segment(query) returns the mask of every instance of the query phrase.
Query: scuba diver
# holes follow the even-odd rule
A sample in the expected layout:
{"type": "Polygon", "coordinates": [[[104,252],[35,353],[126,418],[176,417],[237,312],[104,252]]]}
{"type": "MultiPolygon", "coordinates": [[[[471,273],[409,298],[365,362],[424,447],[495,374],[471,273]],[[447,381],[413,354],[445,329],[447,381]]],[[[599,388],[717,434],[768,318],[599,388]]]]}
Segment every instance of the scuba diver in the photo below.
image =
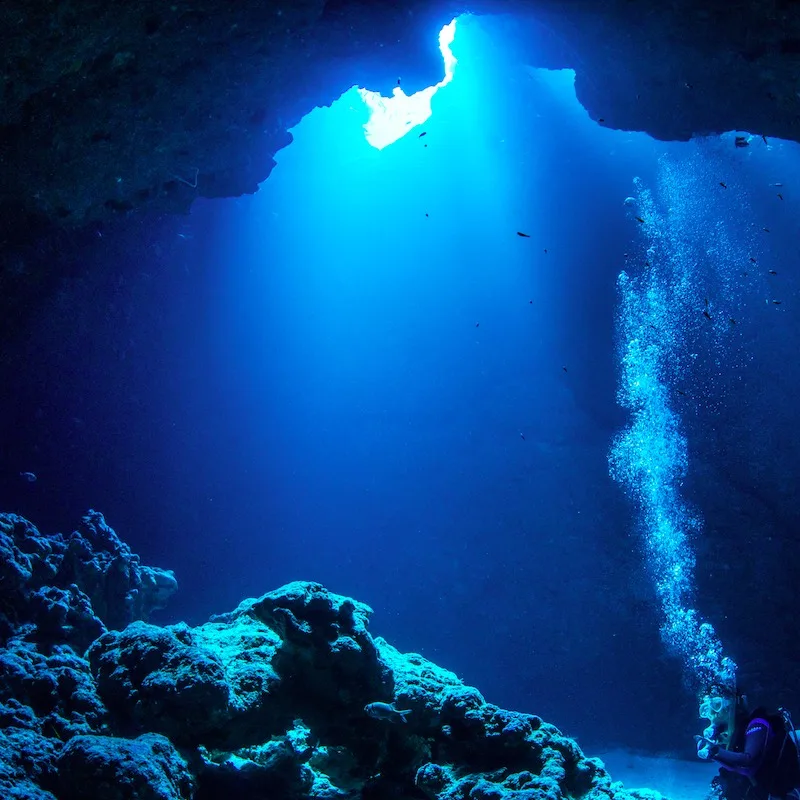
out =
{"type": "Polygon", "coordinates": [[[720,775],[712,782],[718,793],[728,800],[768,800],[773,799],[800,800],[800,749],[797,732],[787,711],[781,708],[776,714],[761,706],[749,711],[745,696],[737,692],[734,697],[721,695],[706,696],[700,707],[700,715],[711,722],[701,736],[695,736],[698,757],[707,761],[714,761],[721,766],[720,775]]]}

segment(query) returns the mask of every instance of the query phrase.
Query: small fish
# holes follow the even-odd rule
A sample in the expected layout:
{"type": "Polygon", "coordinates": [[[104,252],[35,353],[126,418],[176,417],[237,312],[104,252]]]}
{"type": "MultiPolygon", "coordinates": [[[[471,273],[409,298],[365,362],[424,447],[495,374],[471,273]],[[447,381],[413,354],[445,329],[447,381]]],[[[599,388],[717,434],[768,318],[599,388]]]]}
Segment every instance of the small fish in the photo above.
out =
{"type": "Polygon", "coordinates": [[[382,702],[374,702],[366,705],[364,708],[365,713],[374,719],[393,723],[398,721],[407,722],[406,716],[411,713],[411,709],[405,710],[397,710],[394,705],[382,702]]]}
{"type": "Polygon", "coordinates": [[[605,119],[603,118],[599,118],[598,121],[598,123],[603,124],[605,121],[605,119]]]}
{"type": "Polygon", "coordinates": [[[676,389],[676,391],[679,395],[683,396],[687,396],[687,393],[684,391],[680,389],[676,389]]]}
{"type": "Polygon", "coordinates": [[[529,300],[529,304],[533,304],[533,300],[529,300]]]}
{"type": "Polygon", "coordinates": [[[426,218],[429,218],[429,213],[426,212],[425,215],[426,218]]]}
{"type": "Polygon", "coordinates": [[[644,224],[645,220],[641,217],[637,216],[635,218],[640,224],[644,224]]]}
{"type": "Polygon", "coordinates": [[[562,366],[562,369],[564,372],[568,372],[568,370],[566,366],[562,366]]]}
{"type": "Polygon", "coordinates": [[[519,432],[519,434],[522,440],[525,441],[525,437],[523,433],[521,432],[519,432]]]}
{"type": "Polygon", "coordinates": [[[707,297],[705,297],[704,300],[704,302],[706,309],[709,307],[709,301],[707,297]]]}
{"type": "Polygon", "coordinates": [[[777,197],[782,200],[784,199],[782,194],[781,193],[777,193],[777,197]]]}
{"type": "Polygon", "coordinates": [[[730,324],[734,325],[738,323],[737,322],[735,318],[729,318],[729,320],[730,324]]]}
{"type": "Polygon", "coordinates": [[[399,86],[401,84],[401,80],[399,77],[397,80],[397,85],[399,86]]]}
{"type": "Polygon", "coordinates": [[[747,276],[749,275],[749,272],[747,271],[742,271],[742,275],[746,277],[747,276]]]}
{"type": "Polygon", "coordinates": [[[530,234],[525,233],[520,231],[517,231],[517,235],[520,237],[525,238],[530,238],[530,234]]]}
{"type": "Polygon", "coordinates": [[[545,247],[544,252],[546,255],[548,252],[548,251],[545,247]]]}
{"type": "Polygon", "coordinates": [[[691,83],[687,82],[684,83],[684,84],[687,89],[693,89],[693,85],[691,83]]]}
{"type": "Polygon", "coordinates": [[[22,479],[30,483],[37,482],[37,475],[29,471],[24,472],[20,472],[19,474],[22,479]]]}
{"type": "Polygon", "coordinates": [[[765,145],[768,145],[768,141],[766,136],[765,135],[761,135],[761,137],[765,145]]]}
{"type": "Polygon", "coordinates": [[[702,312],[704,317],[706,317],[709,321],[712,319],[708,311],[705,310],[702,312]]]}
{"type": "Polygon", "coordinates": [[[739,148],[743,148],[749,146],[749,141],[747,137],[741,136],[735,136],[735,147],[739,148]]]}
{"type": "Polygon", "coordinates": [[[726,183],[721,181],[720,180],[719,184],[721,187],[726,189],[728,188],[726,183]]]}
{"type": "Polygon", "coordinates": [[[754,257],[750,257],[750,259],[749,259],[751,263],[756,263],[756,259],[754,257]]]}
{"type": "Polygon", "coordinates": [[[476,328],[478,328],[480,324],[478,321],[475,325],[476,328]]]}
{"type": "Polygon", "coordinates": [[[783,187],[784,184],[781,182],[777,182],[775,183],[771,183],[770,186],[773,187],[783,187]]]}
{"type": "Polygon", "coordinates": [[[418,138],[422,138],[426,136],[427,135],[427,131],[423,131],[419,134],[418,138]]]}
{"type": "Polygon", "coordinates": [[[775,270],[770,270],[767,272],[771,275],[777,275],[777,271],[775,270]]]}
{"type": "Polygon", "coordinates": [[[645,261],[644,264],[646,267],[650,267],[651,266],[651,262],[647,261],[645,261]]]}
{"type": "Polygon", "coordinates": [[[782,301],[778,300],[774,300],[771,302],[775,305],[779,305],[782,304],[782,301]]]}
{"type": "Polygon", "coordinates": [[[770,231],[770,229],[766,227],[765,226],[762,230],[767,233],[771,232],[770,231]]]}

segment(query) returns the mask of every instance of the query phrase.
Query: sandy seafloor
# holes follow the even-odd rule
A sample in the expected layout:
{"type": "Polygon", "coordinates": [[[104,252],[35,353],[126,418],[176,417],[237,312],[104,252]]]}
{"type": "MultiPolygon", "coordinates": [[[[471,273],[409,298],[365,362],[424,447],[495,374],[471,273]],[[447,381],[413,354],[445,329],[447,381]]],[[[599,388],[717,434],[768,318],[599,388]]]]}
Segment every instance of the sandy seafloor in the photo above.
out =
{"type": "Polygon", "coordinates": [[[704,800],[709,793],[711,780],[717,774],[719,767],[715,764],[674,759],[669,757],[644,756],[621,750],[614,750],[600,753],[587,753],[602,760],[614,781],[621,781],[627,789],[646,788],[657,790],[671,800],[704,800]]]}

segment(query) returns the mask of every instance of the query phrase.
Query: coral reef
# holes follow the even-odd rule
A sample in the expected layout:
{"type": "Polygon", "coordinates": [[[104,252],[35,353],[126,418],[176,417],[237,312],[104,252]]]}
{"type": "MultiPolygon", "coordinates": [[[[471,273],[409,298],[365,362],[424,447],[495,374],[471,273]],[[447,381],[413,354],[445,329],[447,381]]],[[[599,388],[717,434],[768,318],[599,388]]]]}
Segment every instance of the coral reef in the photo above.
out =
{"type": "Polygon", "coordinates": [[[209,800],[222,797],[302,799],[373,798],[560,800],[629,800],[634,794],[613,783],[599,760],[585,757],[576,743],[536,716],[506,711],[485,702],[479,691],[417,654],[403,654],[368,630],[370,607],[309,582],[294,582],[192,628],[182,623],[161,627],[146,622],[147,613],[163,604],[177,585],[171,572],[143,566],[97,512],[91,511],[71,536],[45,535],[20,516],[0,515],[0,581],[3,585],[0,678],[0,796],[17,800],[209,800]],[[377,718],[364,710],[370,702],[390,703],[411,713],[377,718]]]}
{"type": "Polygon", "coordinates": [[[60,534],[44,536],[29,521],[12,514],[0,514],[0,581],[4,587],[0,619],[0,639],[4,639],[24,625],[33,625],[31,633],[52,644],[59,635],[63,642],[84,648],[107,628],[120,628],[135,620],[147,618],[152,611],[163,607],[177,588],[175,577],[171,571],[142,566],[139,559],[105,522],[103,515],[90,509],[77,530],[67,537],[60,534]]]}

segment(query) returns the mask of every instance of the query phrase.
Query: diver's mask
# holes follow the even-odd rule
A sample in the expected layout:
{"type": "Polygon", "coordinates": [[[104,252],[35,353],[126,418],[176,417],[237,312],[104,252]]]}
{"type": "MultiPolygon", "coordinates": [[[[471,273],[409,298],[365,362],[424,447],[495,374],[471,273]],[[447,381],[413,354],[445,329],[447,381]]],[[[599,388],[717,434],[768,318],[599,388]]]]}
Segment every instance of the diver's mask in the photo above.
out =
{"type": "Polygon", "coordinates": [[[736,697],[716,693],[708,694],[701,698],[699,709],[699,717],[709,720],[709,724],[702,733],[704,738],[727,749],[734,729],[736,709],[736,697]]]}

